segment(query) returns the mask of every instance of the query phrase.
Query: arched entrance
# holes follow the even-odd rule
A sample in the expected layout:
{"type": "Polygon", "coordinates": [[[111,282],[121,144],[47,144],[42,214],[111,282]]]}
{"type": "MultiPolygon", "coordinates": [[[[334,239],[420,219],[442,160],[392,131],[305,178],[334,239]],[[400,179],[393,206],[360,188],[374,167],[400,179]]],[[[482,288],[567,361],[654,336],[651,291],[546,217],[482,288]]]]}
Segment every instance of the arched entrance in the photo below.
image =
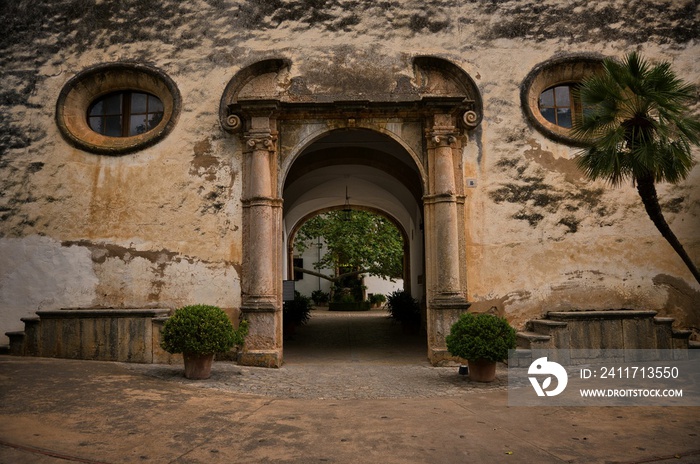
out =
{"type": "Polygon", "coordinates": [[[344,203],[346,185],[357,203],[386,213],[397,219],[410,237],[411,270],[411,293],[425,299],[429,358],[435,365],[449,358],[444,340],[453,321],[469,307],[466,297],[465,187],[461,159],[467,131],[477,126],[481,118],[481,100],[472,79],[455,65],[437,58],[417,57],[412,62],[413,79],[395,75],[395,85],[386,89],[327,89],[316,94],[302,77],[291,77],[291,63],[281,60],[266,60],[241,70],[228,85],[219,110],[223,128],[240,134],[243,154],[243,220],[242,313],[250,322],[250,333],[239,362],[250,365],[279,366],[282,362],[282,281],[287,271],[286,239],[299,220],[312,212],[344,203]]]}
{"type": "Polygon", "coordinates": [[[390,219],[402,233],[404,240],[404,288],[420,301],[424,301],[423,256],[422,204],[423,188],[421,173],[412,158],[402,146],[386,135],[365,129],[354,128],[343,130],[332,130],[301,149],[286,174],[283,189],[284,235],[287,260],[284,279],[292,279],[293,239],[298,228],[310,217],[325,211],[344,208],[347,201],[355,209],[362,209],[381,214],[390,219]]]}

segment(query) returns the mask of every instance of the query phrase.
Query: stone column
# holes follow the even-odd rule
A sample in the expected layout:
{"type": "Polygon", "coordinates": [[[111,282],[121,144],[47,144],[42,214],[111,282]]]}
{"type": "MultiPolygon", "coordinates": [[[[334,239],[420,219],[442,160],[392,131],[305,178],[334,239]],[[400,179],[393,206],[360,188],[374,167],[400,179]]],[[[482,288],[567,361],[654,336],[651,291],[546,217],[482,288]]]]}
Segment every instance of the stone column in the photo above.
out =
{"type": "Polygon", "coordinates": [[[429,358],[433,364],[439,364],[451,358],[446,350],[445,339],[453,322],[458,318],[460,313],[467,310],[469,306],[465,298],[466,290],[463,286],[462,271],[463,265],[460,261],[464,244],[464,230],[460,228],[460,202],[464,203],[464,196],[459,187],[457,180],[461,170],[459,162],[461,150],[460,135],[451,115],[447,114],[436,114],[433,119],[433,124],[426,133],[427,141],[430,185],[429,194],[424,197],[424,203],[426,219],[426,262],[431,275],[427,290],[428,302],[428,310],[429,358]]]}
{"type": "Polygon", "coordinates": [[[279,293],[281,283],[278,275],[281,241],[280,229],[282,200],[278,197],[276,185],[277,159],[277,132],[271,109],[259,109],[250,115],[248,129],[244,134],[244,180],[242,200],[243,206],[243,266],[241,278],[242,292],[241,314],[250,322],[249,333],[239,360],[240,364],[266,367],[279,367],[282,363],[282,311],[279,293]]]}

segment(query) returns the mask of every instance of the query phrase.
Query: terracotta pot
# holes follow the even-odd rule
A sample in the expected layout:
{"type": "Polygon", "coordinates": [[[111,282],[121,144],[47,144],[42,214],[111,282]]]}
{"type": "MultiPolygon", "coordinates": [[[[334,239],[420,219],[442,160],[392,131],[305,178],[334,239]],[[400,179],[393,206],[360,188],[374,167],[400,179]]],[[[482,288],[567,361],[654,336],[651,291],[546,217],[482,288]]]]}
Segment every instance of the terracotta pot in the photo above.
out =
{"type": "Polygon", "coordinates": [[[189,379],[201,380],[209,378],[211,374],[211,367],[214,355],[215,354],[183,353],[185,372],[185,377],[189,379]]]}
{"type": "Polygon", "coordinates": [[[470,379],[479,382],[491,382],[495,380],[496,374],[496,362],[481,359],[479,360],[468,360],[469,374],[470,379]]]}

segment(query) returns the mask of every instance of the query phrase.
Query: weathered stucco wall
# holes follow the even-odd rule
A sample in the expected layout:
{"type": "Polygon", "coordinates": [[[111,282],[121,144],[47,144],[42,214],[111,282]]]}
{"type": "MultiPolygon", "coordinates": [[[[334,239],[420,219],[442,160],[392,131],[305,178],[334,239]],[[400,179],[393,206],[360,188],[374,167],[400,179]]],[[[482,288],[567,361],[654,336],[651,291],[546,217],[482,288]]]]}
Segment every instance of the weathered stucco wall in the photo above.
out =
{"type": "MultiPolygon", "coordinates": [[[[547,139],[527,122],[520,104],[520,84],[538,63],[573,52],[617,57],[636,49],[652,60],[669,60],[682,78],[700,85],[699,1],[505,1],[264,1],[134,1],[56,0],[3,2],[0,12],[5,29],[0,44],[0,332],[22,329],[19,318],[40,309],[67,307],[173,307],[198,301],[236,309],[240,304],[242,151],[237,138],[222,131],[218,118],[219,101],[226,85],[239,69],[265,58],[280,57],[291,60],[290,79],[302,76],[309,91],[334,89],[348,99],[392,83],[396,74],[409,76],[412,57],[432,54],[451,61],[473,77],[483,95],[484,119],[468,140],[463,157],[463,170],[477,181],[477,188],[467,189],[468,292],[478,311],[495,307],[518,325],[550,309],[621,308],[655,309],[676,316],[683,326],[700,327],[700,287],[650,223],[632,186],[615,189],[585,181],[572,160],[577,150],[547,139]],[[132,154],[115,157],[85,153],[63,140],[54,120],[57,97],[68,80],[90,65],[116,61],[139,61],[160,69],[174,80],[182,96],[183,110],[172,133],[154,146],[132,154]]],[[[700,258],[700,168],[696,167],[684,184],[659,187],[660,199],[670,224],[696,263],[700,258]]]]}

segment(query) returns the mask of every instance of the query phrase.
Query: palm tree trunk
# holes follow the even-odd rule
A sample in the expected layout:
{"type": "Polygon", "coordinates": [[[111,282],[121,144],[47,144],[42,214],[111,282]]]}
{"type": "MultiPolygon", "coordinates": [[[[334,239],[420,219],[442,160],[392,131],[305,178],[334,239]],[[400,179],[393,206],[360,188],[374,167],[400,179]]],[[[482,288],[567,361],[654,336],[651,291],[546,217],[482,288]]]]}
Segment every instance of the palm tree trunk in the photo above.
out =
{"type": "Polygon", "coordinates": [[[645,176],[636,178],[637,184],[637,189],[648,215],[662,235],[679,255],[693,275],[698,283],[700,283],[700,273],[694,263],[688,255],[679,241],[668,225],[664,217],[659,204],[653,176],[645,176]]]}

